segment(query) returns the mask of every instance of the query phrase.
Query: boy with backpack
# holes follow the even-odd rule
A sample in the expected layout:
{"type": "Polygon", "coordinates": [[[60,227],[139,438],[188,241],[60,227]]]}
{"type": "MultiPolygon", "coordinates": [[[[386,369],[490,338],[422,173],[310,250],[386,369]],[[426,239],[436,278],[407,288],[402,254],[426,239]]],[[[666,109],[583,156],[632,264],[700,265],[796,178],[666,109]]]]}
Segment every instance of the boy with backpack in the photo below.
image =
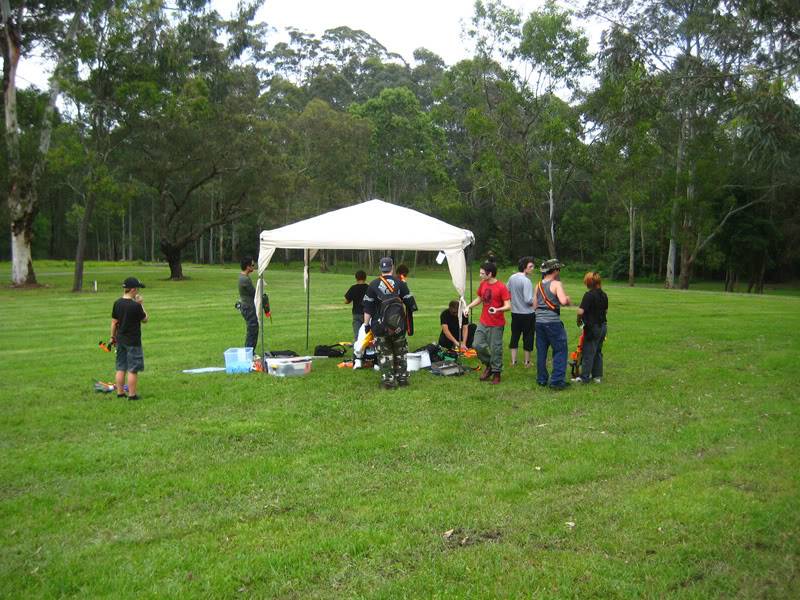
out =
{"type": "Polygon", "coordinates": [[[393,275],[394,265],[392,258],[386,256],[380,260],[381,275],[370,283],[363,299],[364,313],[363,317],[366,327],[370,329],[375,337],[381,375],[380,387],[384,389],[392,389],[409,384],[406,356],[408,349],[406,334],[413,335],[413,321],[411,315],[417,308],[415,301],[406,283],[393,275]]]}

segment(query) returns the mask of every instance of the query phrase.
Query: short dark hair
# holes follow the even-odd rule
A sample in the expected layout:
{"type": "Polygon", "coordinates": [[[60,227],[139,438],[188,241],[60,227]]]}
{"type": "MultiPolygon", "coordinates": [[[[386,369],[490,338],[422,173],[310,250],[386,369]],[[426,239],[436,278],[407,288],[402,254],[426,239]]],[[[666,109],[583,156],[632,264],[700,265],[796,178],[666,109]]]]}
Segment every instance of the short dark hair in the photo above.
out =
{"type": "Polygon", "coordinates": [[[243,271],[254,262],[253,256],[243,256],[240,262],[241,270],[244,270],[243,271]]]}
{"type": "Polygon", "coordinates": [[[519,272],[523,272],[529,263],[534,263],[534,262],[533,258],[529,256],[524,256],[519,259],[518,266],[518,270],[519,272]]]}
{"type": "Polygon", "coordinates": [[[497,274],[497,267],[495,263],[487,261],[482,264],[480,268],[484,270],[487,274],[491,274],[494,278],[497,274]]]}
{"type": "Polygon", "coordinates": [[[453,300],[449,302],[448,308],[451,309],[458,309],[459,305],[460,304],[458,300],[453,300]]]}
{"type": "Polygon", "coordinates": [[[402,264],[396,268],[396,272],[398,275],[402,275],[404,276],[408,275],[409,271],[408,265],[402,264]]]}
{"type": "Polygon", "coordinates": [[[365,280],[367,276],[365,271],[363,270],[358,270],[355,274],[355,279],[358,280],[365,280]]]}

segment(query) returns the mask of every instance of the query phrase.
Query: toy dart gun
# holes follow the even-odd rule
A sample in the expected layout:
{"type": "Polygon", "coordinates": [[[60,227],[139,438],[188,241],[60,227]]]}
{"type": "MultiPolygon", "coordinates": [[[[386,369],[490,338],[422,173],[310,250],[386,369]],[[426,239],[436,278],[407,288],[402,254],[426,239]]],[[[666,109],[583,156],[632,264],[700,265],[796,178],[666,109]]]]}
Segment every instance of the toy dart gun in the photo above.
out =
{"type": "Polygon", "coordinates": [[[107,353],[109,353],[113,351],[116,345],[116,339],[112,337],[108,342],[100,341],[98,345],[99,345],[100,349],[107,353]]]}
{"type": "Polygon", "coordinates": [[[576,350],[570,353],[570,359],[569,363],[571,375],[573,379],[580,376],[583,348],[585,336],[585,327],[582,327],[576,350]]]}

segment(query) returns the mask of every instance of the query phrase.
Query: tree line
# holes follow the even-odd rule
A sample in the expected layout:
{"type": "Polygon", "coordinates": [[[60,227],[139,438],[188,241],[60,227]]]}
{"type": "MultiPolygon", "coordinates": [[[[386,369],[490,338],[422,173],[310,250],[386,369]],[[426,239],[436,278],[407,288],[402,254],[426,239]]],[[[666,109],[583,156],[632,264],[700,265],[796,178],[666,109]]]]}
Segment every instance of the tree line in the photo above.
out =
{"type": "Polygon", "coordinates": [[[726,290],[762,291],[765,280],[793,278],[800,264],[800,222],[796,198],[800,187],[800,109],[792,97],[800,63],[800,4],[775,0],[588,0],[571,10],[552,0],[526,15],[495,1],[476,0],[471,21],[464,27],[465,59],[451,66],[425,47],[416,50],[410,63],[365,32],[343,26],[315,35],[290,28],[277,44],[269,25],[255,19],[261,1],[240,4],[237,13],[224,19],[204,0],[81,0],[2,1],[4,137],[0,174],[8,194],[0,220],[10,230],[11,245],[0,248],[0,259],[11,259],[13,284],[36,284],[34,260],[43,257],[75,259],[74,290],[82,290],[84,260],[166,260],[173,280],[183,278],[182,261],[223,262],[254,251],[259,231],[374,197],[400,203],[475,231],[479,252],[510,261],[522,253],[592,264],[616,278],[646,277],[686,289],[696,271],[722,280],[726,290]],[[18,61],[38,51],[55,67],[47,89],[17,89],[18,61]],[[590,54],[584,19],[604,23],[599,52],[590,54]]]}

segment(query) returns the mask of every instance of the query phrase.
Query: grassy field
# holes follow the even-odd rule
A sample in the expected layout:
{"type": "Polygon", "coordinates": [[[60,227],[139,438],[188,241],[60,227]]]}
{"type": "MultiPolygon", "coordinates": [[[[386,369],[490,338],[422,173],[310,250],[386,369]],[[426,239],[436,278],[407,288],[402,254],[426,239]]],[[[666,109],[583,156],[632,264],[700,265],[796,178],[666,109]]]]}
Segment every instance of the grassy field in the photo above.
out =
{"type": "MultiPolygon", "coordinates": [[[[169,282],[166,266],[88,264],[86,281],[98,280],[98,293],[71,294],[71,264],[39,262],[36,270],[44,288],[0,292],[0,597],[357,597],[796,598],[800,592],[800,415],[792,363],[800,357],[800,298],[607,286],[610,305],[605,383],[558,392],[537,388],[533,370],[507,368],[500,387],[480,383],[474,373],[455,379],[415,373],[410,389],[379,391],[377,372],[338,370],[334,360],[318,361],[306,378],[280,379],[263,375],[181,374],[181,369],[223,365],[223,351],[244,341],[244,323],[235,309],[237,268],[186,266],[187,282],[169,282]],[[92,392],[92,380],[112,378],[113,358],[96,347],[108,335],[111,306],[128,274],[141,277],[151,321],[142,328],[147,369],[140,378],[140,403],[92,392]]],[[[274,318],[267,332],[271,347],[305,351],[305,301],[300,268],[267,272],[274,318]]],[[[335,342],[350,336],[350,313],[341,296],[353,280],[349,274],[312,275],[311,345],[335,342]]],[[[412,349],[437,339],[439,313],[454,295],[445,269],[412,274],[410,284],[420,306],[412,349]]],[[[573,312],[564,311],[571,348],[576,342],[573,312]]],[[[573,298],[581,297],[577,275],[564,283],[573,298]]],[[[0,266],[0,275],[8,282],[8,263],[0,266]]]]}

